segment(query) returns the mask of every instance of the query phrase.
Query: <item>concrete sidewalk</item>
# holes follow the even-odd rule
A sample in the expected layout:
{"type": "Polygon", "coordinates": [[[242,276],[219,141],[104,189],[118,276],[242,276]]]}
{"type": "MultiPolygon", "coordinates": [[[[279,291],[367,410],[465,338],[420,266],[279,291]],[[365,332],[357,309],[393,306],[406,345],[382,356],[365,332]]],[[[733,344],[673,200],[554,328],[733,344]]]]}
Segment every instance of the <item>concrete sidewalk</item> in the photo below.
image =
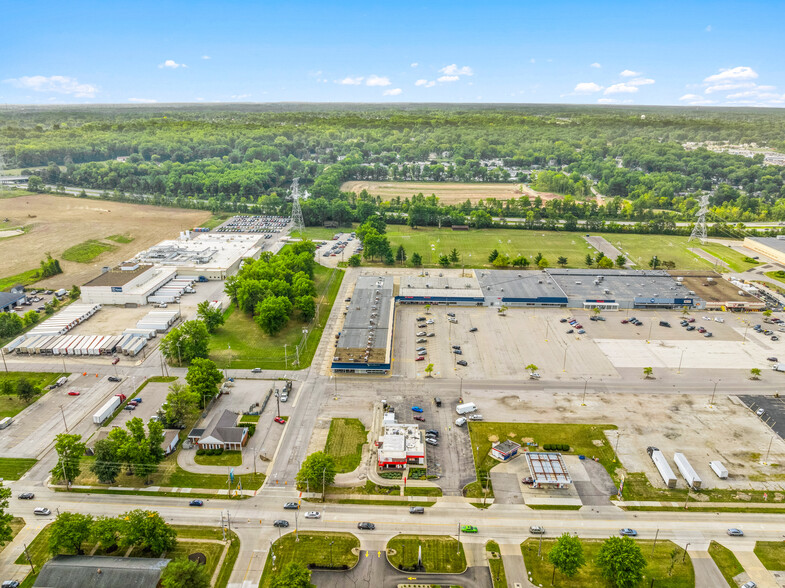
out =
{"type": "Polygon", "coordinates": [[[517,583],[523,586],[532,586],[528,579],[528,575],[521,550],[520,544],[500,544],[499,545],[507,581],[508,588],[514,588],[517,583]]]}
{"type": "Polygon", "coordinates": [[[753,551],[740,551],[732,550],[734,554],[751,579],[757,584],[758,588],[780,588],[779,584],[775,579],[772,573],[765,568],[753,551]]]}
{"type": "Polygon", "coordinates": [[[725,579],[716,564],[707,551],[697,551],[689,550],[688,553],[690,555],[693,566],[695,577],[695,588],[714,588],[725,585],[725,579]]]}

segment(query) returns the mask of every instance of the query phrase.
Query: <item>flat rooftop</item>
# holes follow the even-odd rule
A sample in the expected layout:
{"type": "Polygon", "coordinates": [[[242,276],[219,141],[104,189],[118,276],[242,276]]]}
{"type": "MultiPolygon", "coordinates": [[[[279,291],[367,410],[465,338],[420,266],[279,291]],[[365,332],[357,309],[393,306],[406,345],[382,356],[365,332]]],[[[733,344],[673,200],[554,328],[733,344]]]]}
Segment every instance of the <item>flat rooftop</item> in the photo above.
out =
{"type": "Polygon", "coordinates": [[[208,268],[228,268],[241,258],[253,257],[258,253],[263,237],[257,234],[238,234],[191,233],[186,239],[184,233],[179,239],[165,240],[150,248],[137,254],[136,259],[142,262],[165,266],[190,266],[208,268]]]}
{"type": "Polygon", "coordinates": [[[568,484],[572,481],[561,454],[557,453],[533,452],[526,452],[525,455],[530,472],[536,483],[559,484],[568,484]]]}
{"type": "Polygon", "coordinates": [[[785,254],[785,239],[780,239],[776,237],[746,237],[751,241],[756,242],[781,252],[785,254]]]}
{"type": "Polygon", "coordinates": [[[335,353],[335,362],[376,363],[387,363],[389,359],[389,348],[391,333],[393,294],[393,278],[389,276],[360,276],[357,280],[335,353]]]}
{"type": "Polygon", "coordinates": [[[737,302],[753,303],[761,302],[749,293],[739,294],[740,288],[735,286],[715,272],[708,271],[700,272],[680,272],[673,270],[669,272],[676,280],[680,278],[686,289],[695,292],[696,296],[708,302],[722,303],[729,302],[737,302]]]}
{"type": "Polygon", "coordinates": [[[399,296],[406,297],[470,297],[479,298],[483,297],[482,290],[476,276],[473,271],[465,272],[465,277],[453,276],[422,276],[418,275],[412,276],[401,276],[399,284],[399,296]]]}
{"type": "Polygon", "coordinates": [[[626,270],[574,269],[548,269],[547,273],[570,298],[589,300],[601,299],[630,300],[637,298],[647,298],[664,299],[689,297],[688,288],[680,284],[664,270],[626,270]],[[599,277],[603,278],[596,284],[599,277]]]}
{"type": "Polygon", "coordinates": [[[124,285],[153,267],[152,264],[135,264],[127,265],[127,264],[112,268],[108,271],[101,274],[92,280],[83,285],[85,287],[119,287],[124,285]],[[135,267],[137,269],[120,269],[124,267],[129,268],[135,267]]]}
{"type": "Polygon", "coordinates": [[[567,296],[559,284],[546,273],[539,271],[493,270],[477,270],[479,283],[484,297],[491,298],[534,300],[546,298],[565,300],[567,296]]]}

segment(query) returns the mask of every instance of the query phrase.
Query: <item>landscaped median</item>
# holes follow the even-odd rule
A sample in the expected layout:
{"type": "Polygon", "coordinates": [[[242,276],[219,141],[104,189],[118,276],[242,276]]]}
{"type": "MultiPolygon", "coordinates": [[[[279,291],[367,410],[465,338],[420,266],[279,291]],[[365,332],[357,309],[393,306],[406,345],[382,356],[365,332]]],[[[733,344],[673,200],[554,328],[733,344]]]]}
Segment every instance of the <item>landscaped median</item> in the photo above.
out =
{"type": "Polygon", "coordinates": [[[486,545],[487,556],[494,588],[507,588],[508,585],[503,561],[501,555],[498,543],[494,541],[489,541],[486,545]]]}
{"type": "Polygon", "coordinates": [[[757,541],[755,547],[754,552],[766,569],[773,571],[780,571],[785,570],[785,542],[777,541],[757,541]]]}
{"type": "MultiPolygon", "coordinates": [[[[526,568],[531,574],[530,579],[535,586],[554,586],[568,588],[605,588],[610,585],[603,577],[599,568],[595,561],[604,540],[598,539],[581,539],[585,565],[579,568],[577,573],[569,578],[557,571],[554,577],[554,567],[548,559],[548,553],[556,543],[556,539],[542,539],[541,553],[538,557],[539,539],[530,538],[520,544],[526,568]],[[555,579],[551,585],[551,578],[555,579]]],[[[648,587],[653,580],[655,586],[674,588],[694,588],[695,583],[693,566],[689,555],[684,553],[684,549],[669,541],[659,540],[652,550],[653,540],[634,540],[640,547],[644,558],[647,564],[643,571],[643,582],[639,585],[648,587]]]]}
{"type": "Polygon", "coordinates": [[[737,588],[738,584],[735,582],[734,577],[744,573],[744,569],[732,551],[714,541],[711,541],[708,552],[728,584],[729,588],[737,588]]]}
{"type": "Polygon", "coordinates": [[[451,536],[425,535],[398,535],[390,540],[387,545],[388,560],[395,567],[403,571],[419,571],[427,573],[438,573],[455,574],[464,572],[467,567],[463,545],[451,536]],[[417,570],[419,549],[422,546],[422,570],[417,570]]]}
{"type": "Polygon", "coordinates": [[[355,536],[348,533],[326,532],[317,532],[299,533],[299,542],[296,534],[292,532],[282,536],[279,540],[273,543],[271,551],[268,555],[261,580],[259,584],[259,588],[270,588],[274,579],[287,564],[294,562],[310,568],[346,570],[354,567],[359,560],[359,554],[352,551],[360,548],[360,540],[355,536]]]}

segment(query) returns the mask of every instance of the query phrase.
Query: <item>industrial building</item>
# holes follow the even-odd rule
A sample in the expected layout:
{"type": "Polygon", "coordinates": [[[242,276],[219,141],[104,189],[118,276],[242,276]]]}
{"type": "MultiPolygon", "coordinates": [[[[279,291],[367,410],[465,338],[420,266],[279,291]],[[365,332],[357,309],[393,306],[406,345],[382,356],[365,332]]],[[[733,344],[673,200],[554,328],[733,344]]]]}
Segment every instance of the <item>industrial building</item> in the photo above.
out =
{"type": "Polygon", "coordinates": [[[174,278],[178,272],[175,268],[161,267],[156,267],[151,264],[144,264],[134,261],[121,263],[116,268],[104,268],[99,276],[88,282],[81,289],[81,300],[86,303],[97,304],[139,306],[147,304],[149,296],[174,278]]]}
{"type": "Polygon", "coordinates": [[[565,307],[568,303],[568,299],[560,285],[548,273],[537,271],[532,272],[509,270],[482,270],[478,278],[487,306],[510,306],[565,307]]]}
{"type": "Polygon", "coordinates": [[[332,369],[337,372],[368,373],[388,373],[391,363],[393,323],[394,319],[393,279],[388,276],[360,276],[357,281],[354,292],[347,311],[343,327],[337,341],[332,364],[332,369]]]}
{"type": "Polygon", "coordinates": [[[533,481],[532,488],[565,488],[571,485],[572,481],[561,454],[557,453],[535,452],[526,452],[524,453],[533,481]]]}
{"type": "Polygon", "coordinates": [[[9,312],[13,311],[15,307],[26,301],[26,296],[24,293],[24,289],[13,288],[7,292],[0,292],[0,312],[9,312]]]}
{"type": "Polygon", "coordinates": [[[483,306],[485,301],[481,287],[473,270],[469,270],[460,276],[429,275],[426,271],[422,275],[406,276],[400,278],[399,294],[395,300],[402,304],[433,304],[472,305],[483,306]]]}
{"type": "Polygon", "coordinates": [[[248,234],[231,234],[193,233],[189,231],[183,231],[178,239],[164,241],[136,255],[135,261],[141,264],[150,264],[162,268],[174,269],[176,273],[190,276],[203,277],[209,280],[223,280],[237,272],[244,259],[252,258],[257,260],[262,249],[260,244],[263,239],[260,235],[248,234]]]}
{"type": "Polygon", "coordinates": [[[743,247],[764,255],[781,264],[785,264],[785,235],[780,235],[776,237],[746,237],[742,243],[743,247]]]}
{"type": "Polygon", "coordinates": [[[765,302],[758,298],[759,289],[755,286],[733,278],[726,280],[714,271],[684,271],[670,270],[669,274],[689,291],[694,292],[699,302],[695,307],[710,310],[763,311],[766,306],[765,302]]]}
{"type": "Polygon", "coordinates": [[[74,588],[97,587],[149,588],[159,585],[162,573],[171,560],[158,558],[70,555],[56,555],[43,565],[33,586],[42,587],[74,588]]]}

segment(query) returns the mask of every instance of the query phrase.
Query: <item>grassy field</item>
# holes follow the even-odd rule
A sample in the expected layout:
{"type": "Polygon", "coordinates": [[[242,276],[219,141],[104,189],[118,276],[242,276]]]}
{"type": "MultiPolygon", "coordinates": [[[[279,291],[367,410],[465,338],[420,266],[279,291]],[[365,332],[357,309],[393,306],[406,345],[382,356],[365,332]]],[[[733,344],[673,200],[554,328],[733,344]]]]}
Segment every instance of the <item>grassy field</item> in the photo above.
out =
{"type": "Polygon", "coordinates": [[[348,181],[341,185],[341,191],[360,193],[364,189],[385,201],[391,200],[398,197],[402,199],[409,198],[420,193],[426,196],[435,194],[443,204],[464,203],[467,199],[476,204],[480,199],[494,198],[500,200],[506,200],[512,198],[520,198],[523,194],[520,188],[521,183],[496,183],[428,182],[406,181],[348,181]]]}
{"type": "Polygon", "coordinates": [[[730,588],[737,588],[737,585],[733,578],[745,570],[738,561],[733,552],[716,542],[711,541],[708,551],[715,563],[726,580],[730,588]]]}
{"type": "Polygon", "coordinates": [[[195,462],[200,465],[221,466],[238,466],[242,465],[242,453],[239,451],[225,451],[220,455],[195,455],[195,462]]]}
{"type": "MultiPolygon", "coordinates": [[[[16,536],[19,531],[25,526],[25,522],[23,518],[19,517],[14,517],[9,523],[11,530],[11,539],[16,536]]],[[[10,543],[10,539],[5,545],[0,545],[0,552],[10,543]]]]}
{"type": "Polygon", "coordinates": [[[129,235],[119,234],[115,234],[117,235],[112,235],[107,237],[106,239],[113,241],[120,244],[127,244],[133,242],[134,238],[129,235]]]}
{"type": "Polygon", "coordinates": [[[360,547],[359,539],[350,533],[311,532],[309,533],[299,533],[299,542],[295,542],[295,533],[288,533],[273,544],[272,552],[275,556],[275,563],[274,568],[272,557],[268,556],[259,586],[261,588],[270,588],[273,580],[282,567],[291,562],[298,562],[304,565],[313,564],[320,566],[342,566],[353,567],[358,561],[359,557],[350,551],[360,547]]]}
{"type": "Polygon", "coordinates": [[[34,283],[39,280],[40,269],[32,269],[15,275],[4,277],[0,277],[0,291],[6,291],[18,284],[26,286],[34,283]]]}
{"type": "MultiPolygon", "coordinates": [[[[655,586],[666,586],[670,588],[694,588],[695,584],[693,568],[689,554],[682,564],[683,549],[668,541],[658,541],[652,557],[652,541],[636,541],[640,546],[648,565],[644,572],[645,577],[641,586],[648,587],[652,579],[655,586]],[[670,570],[673,561],[672,573],[670,570]]],[[[613,584],[601,577],[598,569],[593,562],[603,541],[583,539],[582,543],[586,563],[574,577],[568,579],[557,572],[553,586],[568,588],[611,588],[613,584]]],[[[554,567],[548,562],[547,554],[555,543],[555,539],[543,539],[542,544],[542,557],[537,557],[539,539],[527,539],[521,546],[526,568],[531,574],[531,580],[535,585],[550,586],[554,567]]]]}
{"type": "Polygon", "coordinates": [[[744,259],[751,259],[727,246],[716,243],[710,243],[700,244],[700,248],[727,263],[731,270],[737,272],[743,272],[758,266],[758,262],[754,260],[750,261],[744,259]]]}
{"type": "Polygon", "coordinates": [[[390,486],[379,486],[367,479],[365,486],[353,487],[346,487],[328,486],[326,490],[327,495],[353,494],[376,495],[394,495],[398,496],[400,493],[400,486],[396,485],[390,486]]]}
{"type": "Polygon", "coordinates": [[[60,373],[56,374],[36,372],[0,372],[0,383],[9,380],[15,388],[18,380],[24,378],[30,382],[42,392],[37,395],[28,403],[21,400],[15,395],[4,395],[0,394],[0,419],[7,417],[13,417],[47,393],[45,387],[55,382],[59,378],[66,374],[60,373]]]}
{"type": "Polygon", "coordinates": [[[401,566],[410,569],[418,564],[418,547],[422,545],[422,556],[423,564],[426,573],[462,573],[466,568],[466,562],[463,545],[455,539],[449,536],[425,535],[398,535],[389,540],[387,550],[393,549],[396,553],[388,557],[391,564],[397,568],[401,566]]]}
{"type": "Polygon", "coordinates": [[[201,223],[198,227],[213,229],[224,223],[225,221],[234,216],[234,213],[225,212],[227,213],[219,213],[215,214],[209,219],[201,223]]]}
{"type": "Polygon", "coordinates": [[[754,552],[766,569],[774,571],[780,571],[785,570],[785,542],[779,541],[757,541],[755,547],[754,552]]]}
{"type": "Polygon", "coordinates": [[[317,265],[315,269],[315,280],[319,310],[319,321],[310,326],[296,320],[291,320],[278,335],[271,337],[265,334],[252,318],[231,306],[225,313],[226,321],[210,339],[210,358],[221,368],[244,369],[259,367],[265,369],[287,369],[295,366],[295,347],[302,337],[302,328],[309,328],[307,341],[300,355],[299,369],[310,365],[345,272],[339,270],[334,270],[317,265]],[[334,271],[334,278],[330,281],[334,271]]]}
{"type": "Polygon", "coordinates": [[[66,260],[81,263],[90,263],[98,256],[105,252],[114,250],[116,246],[93,239],[91,239],[73,246],[65,250],[62,254],[62,258],[66,260]]]}
{"type": "Polygon", "coordinates": [[[351,472],[359,466],[362,453],[362,446],[367,442],[367,432],[359,419],[339,418],[332,419],[326,445],[325,452],[335,459],[337,473],[351,472]]]}
{"type": "Polygon", "coordinates": [[[415,487],[407,486],[404,491],[404,496],[442,496],[442,492],[441,488],[435,487],[415,487]]]}
{"type": "Polygon", "coordinates": [[[673,261],[676,265],[676,269],[711,269],[713,265],[687,249],[698,245],[694,242],[688,245],[688,237],[683,236],[663,235],[612,234],[599,234],[614,246],[625,254],[629,260],[637,264],[634,269],[649,269],[648,263],[655,254],[661,260],[673,261]]]}
{"type": "Polygon", "coordinates": [[[570,444],[571,454],[585,454],[588,458],[596,456],[612,476],[616,465],[616,456],[604,433],[605,430],[616,429],[616,425],[607,425],[522,423],[470,422],[469,429],[477,472],[489,470],[499,463],[488,455],[493,442],[502,442],[507,439],[522,444],[526,441],[537,442],[541,447],[545,444],[570,444]],[[592,442],[597,440],[603,444],[599,447],[592,442]]]}
{"type": "Polygon", "coordinates": [[[37,460],[33,458],[12,458],[2,457],[0,460],[0,478],[8,480],[18,480],[32,467],[37,463],[37,460]]]}
{"type": "Polygon", "coordinates": [[[494,588],[507,588],[508,583],[506,577],[503,561],[500,554],[500,549],[498,543],[494,541],[489,541],[486,545],[486,551],[498,554],[498,558],[488,558],[494,588]]]}

